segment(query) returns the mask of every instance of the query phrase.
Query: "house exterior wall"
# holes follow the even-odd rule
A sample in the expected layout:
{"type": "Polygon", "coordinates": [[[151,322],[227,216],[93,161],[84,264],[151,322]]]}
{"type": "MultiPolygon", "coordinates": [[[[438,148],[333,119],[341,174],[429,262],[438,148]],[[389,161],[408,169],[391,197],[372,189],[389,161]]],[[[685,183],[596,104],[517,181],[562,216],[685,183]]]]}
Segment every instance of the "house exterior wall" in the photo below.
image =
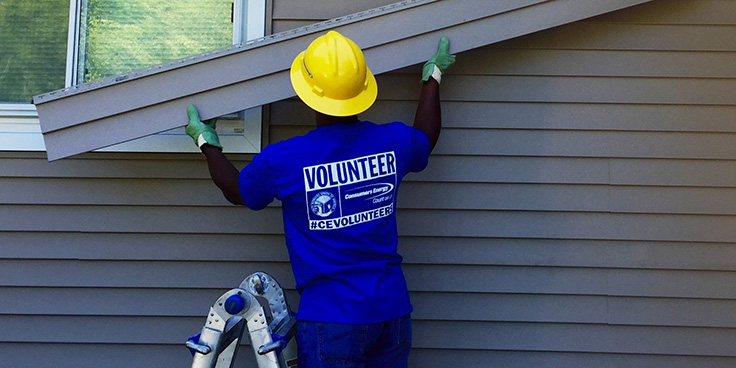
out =
{"type": "MultiPolygon", "coordinates": [[[[406,177],[399,199],[400,244],[414,307],[415,333],[411,367],[732,367],[736,362],[736,247],[736,148],[733,144],[736,78],[736,0],[662,0],[461,54],[442,86],[444,130],[426,171],[406,177]]],[[[200,154],[87,154],[50,163],[42,153],[0,152],[0,318],[3,367],[182,367],[190,362],[183,340],[200,329],[209,306],[218,296],[257,269],[271,273],[286,287],[292,305],[299,306],[283,242],[279,204],[257,212],[228,205],[211,182],[200,154]]],[[[417,66],[379,77],[379,101],[362,118],[379,122],[393,120],[412,121],[419,86],[417,66]]],[[[345,2],[273,0],[273,31],[390,3],[386,1],[345,2]]],[[[312,115],[298,100],[287,100],[270,105],[268,137],[272,143],[310,130],[312,115]]],[[[250,350],[241,350],[241,366],[251,366],[250,350]]],[[[240,168],[251,156],[233,155],[240,168]]]]}

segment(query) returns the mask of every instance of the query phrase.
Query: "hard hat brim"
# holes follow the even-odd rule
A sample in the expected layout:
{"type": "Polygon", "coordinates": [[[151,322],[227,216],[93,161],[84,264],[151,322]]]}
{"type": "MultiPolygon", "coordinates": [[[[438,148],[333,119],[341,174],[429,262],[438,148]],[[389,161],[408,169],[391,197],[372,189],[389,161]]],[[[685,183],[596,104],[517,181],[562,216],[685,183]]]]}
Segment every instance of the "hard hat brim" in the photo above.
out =
{"type": "Polygon", "coordinates": [[[290,71],[290,79],[293,88],[301,100],[312,109],[327,115],[336,116],[349,116],[356,115],[365,111],[375,102],[377,95],[377,83],[375,77],[366,65],[366,89],[353,98],[347,99],[335,99],[324,96],[320,96],[314,92],[311,86],[305,79],[303,69],[304,67],[302,62],[305,52],[301,52],[293,61],[290,71]]]}

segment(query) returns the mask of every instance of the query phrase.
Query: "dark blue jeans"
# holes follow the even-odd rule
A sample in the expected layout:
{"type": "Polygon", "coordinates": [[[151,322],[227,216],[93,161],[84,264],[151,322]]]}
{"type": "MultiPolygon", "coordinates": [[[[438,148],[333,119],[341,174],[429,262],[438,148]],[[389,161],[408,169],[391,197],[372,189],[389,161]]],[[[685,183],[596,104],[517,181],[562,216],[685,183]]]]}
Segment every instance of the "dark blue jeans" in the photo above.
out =
{"type": "Polygon", "coordinates": [[[351,324],[299,321],[297,334],[298,352],[298,368],[407,368],[412,335],[411,318],[406,316],[375,324],[351,324]]]}

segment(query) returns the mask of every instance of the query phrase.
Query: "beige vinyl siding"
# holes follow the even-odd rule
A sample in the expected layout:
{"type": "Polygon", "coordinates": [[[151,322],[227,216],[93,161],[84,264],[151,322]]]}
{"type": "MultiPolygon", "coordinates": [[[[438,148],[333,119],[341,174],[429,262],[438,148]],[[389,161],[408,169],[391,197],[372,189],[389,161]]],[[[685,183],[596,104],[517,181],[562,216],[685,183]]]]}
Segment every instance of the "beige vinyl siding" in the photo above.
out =
{"type": "MultiPolygon", "coordinates": [[[[736,235],[736,127],[733,123],[736,110],[736,1],[698,0],[662,0],[461,54],[442,86],[444,130],[426,171],[408,176],[399,195],[400,246],[414,306],[415,332],[410,367],[732,367],[736,362],[736,235]]],[[[1,152],[0,167],[0,325],[6,333],[0,339],[3,360],[13,367],[183,367],[191,363],[183,341],[201,328],[212,301],[258,269],[274,274],[283,284],[294,307],[299,304],[283,240],[278,202],[260,213],[229,205],[210,181],[203,157],[195,154],[88,154],[48,163],[44,154],[1,152]]],[[[417,66],[379,77],[379,102],[361,117],[377,121],[412,121],[419,87],[417,66]]],[[[393,2],[273,1],[273,32],[393,2]]],[[[270,105],[269,141],[273,142],[310,130],[312,114],[296,99],[270,105]]],[[[253,367],[250,348],[241,349],[238,367],[253,367]]],[[[232,155],[240,168],[250,160],[249,155],[232,155]]]]}
{"type": "MultiPolygon", "coordinates": [[[[13,332],[1,340],[6,350],[2,358],[14,367],[178,367],[191,365],[191,356],[182,343],[201,328],[209,306],[223,293],[257,270],[268,271],[291,288],[286,293],[298,305],[281,229],[278,208],[266,210],[262,214],[229,205],[211,182],[201,155],[95,153],[49,163],[41,153],[6,153],[1,153],[0,208],[2,222],[0,234],[0,305],[0,325],[13,332]]],[[[240,366],[253,366],[250,348],[246,347],[240,355],[240,366]]],[[[234,155],[236,165],[243,167],[250,158],[244,155],[234,155]]]]}
{"type": "MultiPolygon", "coordinates": [[[[736,1],[656,1],[652,3],[463,53],[442,84],[444,129],[427,171],[407,177],[399,199],[400,242],[415,308],[416,332],[412,366],[597,367],[726,367],[735,364],[734,321],[729,315],[736,299],[736,252],[733,247],[736,209],[735,173],[736,59],[736,1]]],[[[378,122],[396,120],[411,123],[420,86],[417,81],[420,65],[379,77],[379,102],[361,117],[378,122]]],[[[271,140],[276,141],[309,131],[311,115],[297,100],[273,104],[271,140]]],[[[275,17],[274,27],[293,25],[297,17],[275,17]]]]}

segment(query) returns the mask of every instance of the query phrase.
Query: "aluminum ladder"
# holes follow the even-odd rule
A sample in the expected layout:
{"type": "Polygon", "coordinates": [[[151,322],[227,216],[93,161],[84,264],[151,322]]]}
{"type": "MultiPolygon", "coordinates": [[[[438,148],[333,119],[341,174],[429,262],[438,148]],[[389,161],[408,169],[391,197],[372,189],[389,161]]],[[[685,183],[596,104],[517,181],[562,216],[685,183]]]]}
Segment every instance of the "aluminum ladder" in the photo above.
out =
{"type": "Polygon", "coordinates": [[[200,333],[189,338],[186,345],[193,354],[192,368],[232,368],[243,333],[247,329],[259,368],[297,368],[297,354],[295,334],[296,328],[296,321],[280,285],[274,278],[264,272],[256,272],[243,280],[239,287],[229,290],[217,299],[210,309],[207,319],[200,333]]]}

